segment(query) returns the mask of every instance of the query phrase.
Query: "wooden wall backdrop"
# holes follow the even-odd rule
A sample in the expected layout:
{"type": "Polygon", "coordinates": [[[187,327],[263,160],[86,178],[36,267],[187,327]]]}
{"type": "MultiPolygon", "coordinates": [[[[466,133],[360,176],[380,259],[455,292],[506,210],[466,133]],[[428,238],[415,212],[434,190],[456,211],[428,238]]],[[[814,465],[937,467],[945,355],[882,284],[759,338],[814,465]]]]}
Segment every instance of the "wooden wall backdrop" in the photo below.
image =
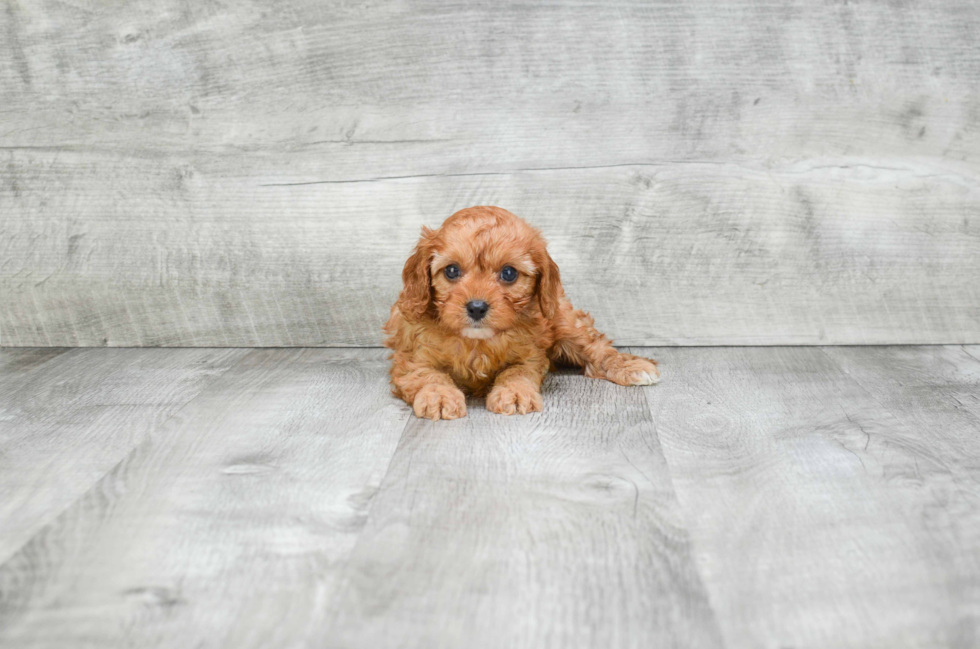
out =
{"type": "Polygon", "coordinates": [[[539,0],[533,3],[309,1],[145,2],[1,0],[0,30],[0,344],[12,346],[377,345],[407,257],[422,223],[434,226],[459,207],[495,203],[522,215],[545,231],[571,297],[621,344],[980,343],[980,5],[975,0],[909,1],[580,2],[539,0]]]}

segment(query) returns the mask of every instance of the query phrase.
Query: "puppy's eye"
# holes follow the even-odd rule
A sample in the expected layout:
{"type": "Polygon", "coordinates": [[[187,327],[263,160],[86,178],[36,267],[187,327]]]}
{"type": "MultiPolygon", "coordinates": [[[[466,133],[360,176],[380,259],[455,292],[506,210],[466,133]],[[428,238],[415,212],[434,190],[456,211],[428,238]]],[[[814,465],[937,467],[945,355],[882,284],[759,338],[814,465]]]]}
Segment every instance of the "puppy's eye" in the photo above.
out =
{"type": "Polygon", "coordinates": [[[444,270],[444,275],[447,279],[452,280],[457,279],[460,275],[460,270],[457,265],[453,264],[448,266],[444,270]]]}
{"type": "Polygon", "coordinates": [[[505,266],[500,272],[499,276],[503,282],[510,283],[516,280],[518,276],[518,271],[514,268],[510,266],[505,266]]]}

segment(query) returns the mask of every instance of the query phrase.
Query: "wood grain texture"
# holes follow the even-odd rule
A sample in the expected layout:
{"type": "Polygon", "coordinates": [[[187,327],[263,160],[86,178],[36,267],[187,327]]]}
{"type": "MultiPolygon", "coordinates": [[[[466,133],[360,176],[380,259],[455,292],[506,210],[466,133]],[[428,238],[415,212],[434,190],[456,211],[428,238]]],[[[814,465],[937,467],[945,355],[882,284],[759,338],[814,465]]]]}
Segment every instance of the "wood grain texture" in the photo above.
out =
{"type": "Polygon", "coordinates": [[[221,7],[177,2],[39,5],[10,1],[0,19],[0,326],[0,345],[376,345],[401,269],[421,224],[436,225],[455,209],[475,204],[499,204],[532,220],[550,239],[570,296],[622,344],[980,343],[980,195],[977,182],[980,145],[980,7],[967,0],[937,3],[875,2],[542,2],[530,5],[406,1],[381,5],[249,2],[221,7]]]}
{"type": "MultiPolygon", "coordinates": [[[[975,474],[980,464],[980,445],[975,438],[980,421],[980,346],[931,346],[927,347],[868,348],[839,348],[831,347],[824,349],[848,375],[885,407],[895,412],[901,411],[901,417],[913,427],[932,429],[931,442],[944,445],[944,455],[949,461],[960,465],[970,474],[975,474]]],[[[980,479],[980,475],[973,475],[974,480],[980,479]]]]}
{"type": "Polygon", "coordinates": [[[25,380],[29,374],[49,361],[70,350],[66,348],[0,348],[0,391],[11,389],[25,380]]]}
{"type": "Polygon", "coordinates": [[[0,556],[0,647],[618,647],[975,647],[980,639],[980,346],[894,348],[792,348],[632,349],[660,359],[664,382],[650,389],[622,388],[567,372],[551,374],[545,386],[545,413],[517,418],[494,417],[473,399],[466,419],[435,423],[412,419],[407,407],[388,393],[385,352],[380,350],[2,350],[0,362],[0,406],[0,543],[23,528],[25,510],[5,507],[11,495],[35,507],[37,527],[15,552],[0,556]],[[71,505],[38,509],[32,490],[46,493],[60,476],[103,475],[100,479],[67,485],[71,505]],[[167,418],[148,411],[176,405],[181,398],[191,399],[167,418]],[[130,429],[135,447],[120,453],[130,429]]]}
{"type": "Polygon", "coordinates": [[[9,363],[13,356],[38,359],[53,355],[45,350],[4,350],[0,356],[0,549],[1,564],[66,509],[142,441],[144,437],[167,420],[246,353],[242,350],[183,349],[179,350],[127,349],[123,350],[75,350],[59,354],[24,375],[21,364],[9,363]]]}
{"type": "Polygon", "coordinates": [[[448,422],[411,421],[371,508],[370,518],[345,571],[346,579],[331,607],[333,618],[307,646],[352,647],[719,647],[720,636],[691,556],[691,550],[642,389],[627,389],[572,373],[550,374],[543,389],[545,412],[521,417],[504,417],[487,412],[480,400],[470,400],[466,418],[448,422]]]}
{"type": "Polygon", "coordinates": [[[376,350],[253,350],[162,427],[151,434],[106,476],[0,568],[0,645],[23,647],[193,647],[287,647],[306,634],[308,623],[334,595],[335,581],[361,527],[408,416],[407,408],[388,393],[384,354],[376,350]]]}
{"type": "Polygon", "coordinates": [[[959,416],[945,399],[966,383],[976,385],[977,366],[965,358],[923,383],[930,362],[902,362],[902,357],[933,357],[932,348],[903,350],[877,349],[872,358],[898,361],[869,363],[863,350],[822,348],[662,350],[663,383],[648,395],[663,448],[697,553],[698,564],[728,647],[973,647],[980,639],[980,493],[975,476],[980,452],[980,423],[959,416]],[[885,385],[906,383],[908,365],[920,365],[918,401],[933,402],[931,408],[915,407],[900,399],[880,401],[840,367],[861,367],[866,379],[885,385]]]}

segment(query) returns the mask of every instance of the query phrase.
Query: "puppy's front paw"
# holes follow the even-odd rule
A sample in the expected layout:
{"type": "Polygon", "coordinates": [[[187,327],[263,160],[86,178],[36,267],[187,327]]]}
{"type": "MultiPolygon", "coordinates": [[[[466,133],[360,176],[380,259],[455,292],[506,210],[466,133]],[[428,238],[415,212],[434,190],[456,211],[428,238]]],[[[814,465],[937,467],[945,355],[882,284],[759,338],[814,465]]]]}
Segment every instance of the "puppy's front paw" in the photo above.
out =
{"type": "Polygon", "coordinates": [[[515,382],[497,385],[493,388],[487,397],[486,405],[488,410],[499,414],[510,415],[517,413],[524,414],[531,412],[541,412],[543,408],[543,401],[539,390],[528,382],[515,382]]]}
{"type": "Polygon", "coordinates": [[[413,410],[417,417],[430,419],[434,421],[442,419],[450,420],[466,416],[465,396],[458,388],[437,384],[430,384],[425,386],[416,394],[413,404],[413,410]]]}
{"type": "Polygon", "coordinates": [[[604,362],[604,371],[594,378],[603,378],[620,385],[650,385],[658,383],[660,379],[660,374],[655,361],[625,353],[620,353],[604,362]]]}

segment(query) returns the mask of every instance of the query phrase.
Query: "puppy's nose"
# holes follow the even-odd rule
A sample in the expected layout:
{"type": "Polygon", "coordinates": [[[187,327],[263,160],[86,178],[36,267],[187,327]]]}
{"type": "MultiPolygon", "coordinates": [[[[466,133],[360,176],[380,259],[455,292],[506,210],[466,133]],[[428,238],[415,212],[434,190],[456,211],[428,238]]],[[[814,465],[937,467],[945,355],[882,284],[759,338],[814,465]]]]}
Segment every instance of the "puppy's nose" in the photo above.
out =
{"type": "Polygon", "coordinates": [[[489,309],[488,303],[482,300],[471,300],[466,305],[467,312],[473,321],[479,321],[485,316],[489,309]]]}

